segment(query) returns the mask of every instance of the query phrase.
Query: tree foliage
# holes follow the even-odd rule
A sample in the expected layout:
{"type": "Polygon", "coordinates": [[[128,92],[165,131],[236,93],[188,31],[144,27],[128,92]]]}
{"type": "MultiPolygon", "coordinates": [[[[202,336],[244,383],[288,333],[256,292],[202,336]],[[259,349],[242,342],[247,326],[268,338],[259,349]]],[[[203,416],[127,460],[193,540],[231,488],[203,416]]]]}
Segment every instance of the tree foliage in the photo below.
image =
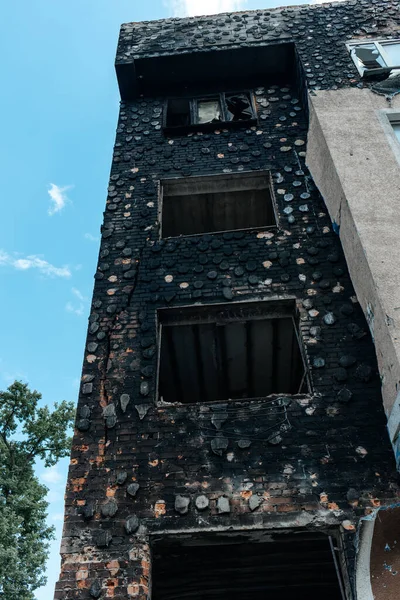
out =
{"type": "Polygon", "coordinates": [[[34,472],[35,460],[41,459],[47,467],[55,465],[58,460],[69,455],[71,441],[67,434],[74,417],[74,403],[64,401],[54,405],[53,412],[46,406],[38,406],[41,396],[38,392],[30,390],[26,384],[16,381],[5,391],[0,391],[0,600],[34,600],[34,590],[45,583],[44,569],[48,554],[49,544],[54,535],[53,527],[49,527],[46,522],[48,504],[45,499],[47,488],[40,483],[34,472]]]}

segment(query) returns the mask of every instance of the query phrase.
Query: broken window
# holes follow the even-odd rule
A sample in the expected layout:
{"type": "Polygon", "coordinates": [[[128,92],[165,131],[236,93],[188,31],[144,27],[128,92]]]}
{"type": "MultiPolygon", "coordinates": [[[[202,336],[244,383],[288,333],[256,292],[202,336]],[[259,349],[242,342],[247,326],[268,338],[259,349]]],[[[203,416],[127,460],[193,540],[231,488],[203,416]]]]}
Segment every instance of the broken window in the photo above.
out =
{"type": "Polygon", "coordinates": [[[253,108],[251,104],[250,96],[246,92],[241,94],[226,94],[226,101],[227,115],[229,120],[236,121],[248,120],[253,118],[253,108]]]}
{"type": "Polygon", "coordinates": [[[372,75],[386,72],[389,74],[391,69],[400,68],[400,40],[389,40],[387,41],[379,41],[355,43],[348,44],[351,56],[358,70],[362,76],[372,75]]]}
{"type": "Polygon", "coordinates": [[[158,536],[152,544],[152,591],[151,596],[153,600],[266,600],[341,600],[345,598],[343,576],[339,564],[342,554],[339,541],[335,537],[319,532],[305,532],[285,531],[281,533],[259,530],[249,534],[241,529],[240,534],[216,532],[181,536],[158,536]]]}
{"type": "Polygon", "coordinates": [[[197,125],[205,126],[223,122],[225,123],[234,122],[248,122],[256,118],[255,108],[252,96],[249,92],[242,92],[238,93],[223,93],[199,98],[169,99],[167,103],[166,116],[164,126],[169,129],[176,129],[184,127],[197,125]]]}
{"type": "Polygon", "coordinates": [[[162,237],[172,237],[182,235],[190,235],[210,232],[275,226],[276,222],[271,190],[270,176],[268,172],[246,173],[165,180],[161,183],[162,203],[161,226],[162,237]]]}
{"type": "Polygon", "coordinates": [[[159,377],[159,398],[166,402],[192,403],[265,397],[274,394],[291,394],[306,393],[308,389],[306,373],[296,324],[293,301],[279,302],[265,301],[257,303],[243,303],[216,305],[179,309],[165,309],[159,311],[161,330],[161,347],[159,377]]]}

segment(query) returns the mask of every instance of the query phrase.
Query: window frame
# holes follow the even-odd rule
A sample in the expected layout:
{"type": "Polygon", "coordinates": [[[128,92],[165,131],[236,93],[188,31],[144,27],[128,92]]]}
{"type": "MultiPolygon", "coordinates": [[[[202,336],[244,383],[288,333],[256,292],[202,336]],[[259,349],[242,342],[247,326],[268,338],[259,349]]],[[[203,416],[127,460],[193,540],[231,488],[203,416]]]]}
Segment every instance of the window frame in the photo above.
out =
{"type": "Polygon", "coordinates": [[[167,133],[178,133],[195,130],[202,131],[214,130],[217,127],[231,128],[255,125],[258,122],[255,98],[253,91],[247,89],[239,91],[238,90],[201,94],[194,96],[189,96],[173,97],[167,98],[164,104],[163,125],[163,130],[167,133]],[[234,95],[237,94],[248,94],[250,101],[250,105],[252,112],[252,117],[248,119],[235,121],[228,119],[228,112],[226,104],[226,96],[234,95]],[[221,121],[208,123],[197,123],[197,105],[199,101],[210,99],[218,98],[220,103],[222,119],[221,121]],[[168,125],[168,106],[170,101],[188,99],[190,108],[189,111],[190,125],[174,126],[168,125]]]}
{"type": "Polygon", "coordinates": [[[294,398],[312,398],[315,394],[309,357],[301,326],[302,307],[294,296],[285,296],[279,298],[275,297],[264,297],[254,300],[241,300],[231,303],[223,302],[167,307],[158,308],[156,312],[157,346],[156,387],[155,392],[156,406],[173,406],[186,407],[205,405],[209,406],[218,405],[225,402],[232,405],[248,402],[262,402],[281,397],[294,398]],[[287,393],[272,393],[266,396],[258,396],[242,398],[233,398],[222,400],[209,400],[205,402],[168,402],[160,398],[161,352],[161,346],[164,327],[191,324],[199,324],[210,323],[223,324],[237,320],[252,320],[279,319],[285,317],[291,319],[295,336],[298,344],[301,361],[304,369],[303,374],[302,385],[306,386],[306,391],[293,394],[287,393]],[[238,314],[243,310],[243,315],[234,318],[223,316],[223,312],[238,314]]]}
{"type": "Polygon", "coordinates": [[[400,124],[400,110],[397,108],[393,108],[389,109],[381,109],[377,111],[377,115],[380,122],[388,143],[392,150],[395,158],[398,164],[400,165],[400,140],[394,131],[393,124],[400,124]]]}
{"type": "MultiPolygon", "coordinates": [[[[229,528],[220,526],[202,531],[191,531],[191,541],[188,549],[201,546],[214,548],[218,547],[223,549],[233,544],[273,544],[286,536],[298,535],[300,540],[302,535],[307,536],[314,531],[296,527],[288,527],[283,524],[271,529],[265,528],[243,530],[231,523],[229,528]]],[[[330,525],[320,529],[317,535],[324,534],[328,541],[331,551],[333,564],[336,571],[338,587],[343,600],[353,598],[352,588],[350,583],[348,567],[345,554],[345,537],[338,525],[330,525]]],[[[158,575],[158,564],[162,562],[163,558],[154,559],[156,553],[167,555],[167,553],[171,554],[170,548],[178,547],[178,553],[184,545],[187,539],[187,534],[172,531],[162,532],[150,529],[148,539],[150,550],[150,561],[156,577],[152,579],[149,590],[153,598],[157,596],[156,583],[161,580],[158,575]]]]}
{"type": "Polygon", "coordinates": [[[400,64],[389,65],[391,59],[384,48],[385,45],[394,44],[400,44],[400,38],[386,39],[379,39],[352,40],[346,43],[347,48],[350,56],[361,77],[366,77],[380,74],[389,73],[393,70],[400,69],[400,64]],[[356,46],[370,45],[373,44],[386,64],[386,67],[375,68],[371,69],[364,67],[358,63],[353,51],[356,46]]]}
{"type": "Polygon", "coordinates": [[[389,115],[389,121],[392,128],[392,130],[398,144],[400,144],[400,135],[397,135],[397,134],[394,128],[395,125],[400,127],[400,114],[397,113],[396,115],[391,118],[389,115]]]}
{"type": "Polygon", "coordinates": [[[222,230],[213,230],[205,232],[167,236],[163,236],[163,220],[164,198],[164,183],[174,182],[182,180],[188,181],[202,177],[215,179],[228,177],[226,173],[207,173],[200,175],[192,175],[188,177],[166,177],[158,181],[158,222],[159,240],[174,240],[182,238],[200,237],[201,236],[238,232],[265,231],[275,231],[281,229],[281,223],[277,200],[275,193],[274,183],[271,170],[263,169],[257,171],[242,171],[229,174],[232,177],[239,179],[243,177],[256,178],[265,176],[269,184],[268,189],[271,201],[272,212],[275,222],[273,224],[222,230]]]}

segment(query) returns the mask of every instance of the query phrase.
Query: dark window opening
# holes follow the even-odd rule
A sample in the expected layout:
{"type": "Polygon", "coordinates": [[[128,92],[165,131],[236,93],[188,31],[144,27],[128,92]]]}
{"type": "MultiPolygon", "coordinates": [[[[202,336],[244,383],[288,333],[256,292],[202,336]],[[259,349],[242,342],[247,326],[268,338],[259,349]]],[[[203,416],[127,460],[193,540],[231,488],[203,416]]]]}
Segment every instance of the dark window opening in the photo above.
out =
{"type": "Polygon", "coordinates": [[[228,116],[228,120],[237,121],[248,120],[253,117],[253,110],[251,104],[250,98],[248,94],[226,94],[226,104],[228,116]]]}
{"type": "Polygon", "coordinates": [[[341,573],[336,568],[337,561],[331,538],[323,533],[299,533],[287,532],[283,534],[254,532],[250,535],[242,534],[209,534],[202,537],[194,535],[190,536],[160,539],[152,545],[152,600],[264,600],[268,599],[291,600],[345,600],[341,573]]]}
{"type": "Polygon", "coordinates": [[[163,180],[162,185],[162,213],[161,217],[162,237],[172,237],[182,235],[191,235],[211,232],[276,226],[276,221],[272,198],[270,178],[269,174],[265,172],[258,173],[194,177],[183,179],[163,180]]]}
{"type": "Polygon", "coordinates": [[[252,96],[249,92],[242,92],[238,93],[223,93],[197,98],[176,98],[168,99],[166,110],[166,117],[164,125],[167,129],[176,130],[190,126],[206,126],[221,123],[233,123],[244,122],[249,123],[256,120],[256,111],[252,96]]]}
{"type": "Polygon", "coordinates": [[[272,394],[291,394],[306,393],[308,389],[307,379],[296,326],[292,302],[278,303],[268,301],[257,303],[239,303],[228,305],[207,306],[179,309],[167,309],[159,311],[161,327],[161,347],[159,377],[159,398],[166,402],[190,403],[266,397],[272,394]]]}
{"type": "Polygon", "coordinates": [[[169,101],[168,105],[167,120],[167,127],[182,127],[186,126],[190,124],[190,104],[189,100],[185,99],[174,99],[169,101]]]}

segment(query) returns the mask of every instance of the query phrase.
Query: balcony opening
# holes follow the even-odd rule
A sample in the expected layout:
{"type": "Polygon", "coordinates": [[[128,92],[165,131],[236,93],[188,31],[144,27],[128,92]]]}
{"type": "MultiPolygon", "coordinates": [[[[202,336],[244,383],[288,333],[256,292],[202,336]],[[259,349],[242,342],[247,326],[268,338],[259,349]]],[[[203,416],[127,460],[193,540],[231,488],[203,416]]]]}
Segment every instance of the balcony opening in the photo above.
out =
{"type": "Polygon", "coordinates": [[[232,534],[222,533],[199,534],[160,538],[152,544],[152,600],[263,600],[267,599],[292,600],[344,600],[345,596],[342,575],[339,569],[340,556],[336,539],[325,534],[312,532],[300,533],[288,532],[279,534],[256,531],[250,534],[244,532],[232,534]]]}
{"type": "MultiPolygon", "coordinates": [[[[271,190],[270,174],[266,172],[194,177],[183,179],[172,179],[162,181],[162,212],[161,216],[162,238],[225,231],[276,226],[276,221],[271,190]]],[[[212,118],[211,110],[207,106],[203,112],[203,118],[212,118]]]]}
{"type": "Polygon", "coordinates": [[[159,311],[161,330],[161,343],[159,377],[159,398],[165,402],[191,403],[266,397],[272,394],[291,394],[308,393],[307,375],[299,341],[294,312],[294,302],[265,302],[242,303],[188,307],[180,309],[164,309],[159,311]]]}

